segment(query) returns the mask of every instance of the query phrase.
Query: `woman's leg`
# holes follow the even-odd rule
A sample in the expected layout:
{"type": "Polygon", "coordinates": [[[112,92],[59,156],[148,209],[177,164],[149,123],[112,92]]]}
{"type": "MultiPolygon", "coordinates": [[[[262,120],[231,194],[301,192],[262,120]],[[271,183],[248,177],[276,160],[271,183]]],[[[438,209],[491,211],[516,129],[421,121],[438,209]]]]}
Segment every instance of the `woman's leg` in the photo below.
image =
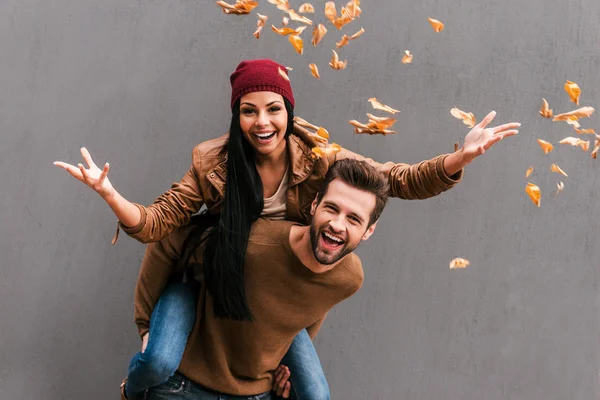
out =
{"type": "Polygon", "coordinates": [[[330,391],[318,356],[308,332],[304,329],[295,337],[291,346],[281,362],[290,369],[290,379],[292,383],[292,396],[299,400],[330,400],[330,391]]]}
{"type": "Polygon", "coordinates": [[[151,387],[165,383],[176,371],[182,358],[189,335],[194,325],[197,306],[198,282],[192,278],[187,284],[178,279],[170,281],[163,291],[152,313],[149,328],[148,344],[144,352],[137,353],[130,362],[128,377],[125,390],[128,399],[132,400],[141,393],[151,387]]]}

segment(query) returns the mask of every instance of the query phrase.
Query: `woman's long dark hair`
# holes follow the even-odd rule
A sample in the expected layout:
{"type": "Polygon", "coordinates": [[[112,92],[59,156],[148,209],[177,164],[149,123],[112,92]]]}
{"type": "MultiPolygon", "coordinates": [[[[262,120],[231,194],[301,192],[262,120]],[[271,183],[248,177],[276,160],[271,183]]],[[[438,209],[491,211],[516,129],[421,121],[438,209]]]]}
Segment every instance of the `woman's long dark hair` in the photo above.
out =
{"type": "MultiPolygon", "coordinates": [[[[244,280],[244,266],[248,240],[252,224],[258,219],[264,207],[262,182],[255,164],[254,149],[243,136],[240,124],[240,99],[233,106],[232,117],[227,146],[227,166],[225,192],[220,218],[216,228],[212,230],[207,239],[204,254],[204,273],[206,286],[214,301],[214,313],[216,317],[227,318],[235,320],[254,320],[247,302],[244,280]]],[[[288,114],[286,137],[293,131],[293,109],[290,103],[284,98],[285,107],[288,114]]]]}

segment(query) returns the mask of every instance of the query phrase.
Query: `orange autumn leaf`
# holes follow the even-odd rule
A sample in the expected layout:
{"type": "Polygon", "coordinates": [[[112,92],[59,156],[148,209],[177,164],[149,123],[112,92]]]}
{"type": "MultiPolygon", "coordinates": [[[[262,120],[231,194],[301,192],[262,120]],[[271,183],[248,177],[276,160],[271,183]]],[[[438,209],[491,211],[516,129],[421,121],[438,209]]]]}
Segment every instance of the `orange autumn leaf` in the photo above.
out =
{"type": "Polygon", "coordinates": [[[341,147],[337,144],[333,143],[329,146],[324,148],[320,147],[313,147],[311,151],[312,151],[312,155],[313,157],[318,159],[322,157],[327,157],[327,156],[335,154],[341,151],[341,147]]]}
{"type": "Polygon", "coordinates": [[[328,132],[325,128],[321,127],[320,126],[316,133],[318,136],[324,139],[329,139],[329,134],[328,132]]]}
{"type": "Polygon", "coordinates": [[[533,167],[529,167],[527,171],[526,172],[525,177],[528,178],[534,170],[534,168],[533,167]]]}
{"type": "Polygon", "coordinates": [[[368,124],[364,124],[358,121],[354,120],[348,122],[355,127],[355,133],[360,134],[371,134],[369,135],[378,134],[386,135],[389,134],[395,134],[396,132],[388,129],[396,122],[396,119],[387,117],[378,117],[368,113],[367,115],[369,119],[368,124]]]}
{"type": "Polygon", "coordinates": [[[553,150],[553,145],[550,143],[546,141],[541,139],[537,139],[538,144],[540,145],[545,154],[547,154],[553,150]]]}
{"type": "Polygon", "coordinates": [[[435,32],[437,33],[441,32],[444,28],[444,24],[441,22],[437,20],[430,18],[428,18],[428,20],[432,26],[435,32]]]}
{"type": "Polygon", "coordinates": [[[600,150],[600,135],[596,134],[596,138],[594,144],[594,148],[591,154],[591,158],[596,159],[598,151],[600,150]]]}
{"type": "Polygon", "coordinates": [[[541,201],[541,192],[538,186],[534,184],[530,183],[528,183],[525,190],[534,204],[538,207],[540,207],[541,201]]]}
{"type": "Polygon", "coordinates": [[[272,26],[272,30],[277,33],[283,36],[292,35],[300,35],[306,28],[306,26],[302,26],[298,28],[294,29],[293,29],[289,27],[277,28],[273,25],[272,26]]]}
{"type": "Polygon", "coordinates": [[[286,11],[290,17],[290,19],[295,21],[304,23],[308,25],[312,25],[313,24],[311,20],[305,17],[300,15],[293,10],[294,9],[290,9],[286,11]]]}
{"type": "Polygon", "coordinates": [[[348,44],[350,39],[349,38],[345,33],[342,38],[339,42],[336,43],[336,47],[340,48],[348,44]]]}
{"type": "Polygon", "coordinates": [[[289,1],[287,0],[268,0],[269,2],[270,3],[276,5],[278,9],[282,10],[283,11],[287,11],[290,7],[289,1]]]}
{"type": "Polygon", "coordinates": [[[574,127],[574,130],[579,134],[596,134],[595,129],[579,129],[576,127],[574,127]]]}
{"type": "Polygon", "coordinates": [[[452,108],[450,112],[452,116],[453,116],[458,119],[461,119],[465,125],[466,125],[470,128],[472,128],[476,125],[476,121],[475,117],[473,113],[467,113],[455,107],[456,108],[452,108]]]}
{"type": "Polygon", "coordinates": [[[361,28],[361,29],[352,35],[350,36],[350,40],[354,40],[359,37],[365,32],[364,28],[361,28]]]}
{"type": "Polygon", "coordinates": [[[320,128],[312,124],[306,120],[298,116],[295,116],[294,118],[294,122],[300,126],[306,128],[316,131],[320,128]]]}
{"type": "Polygon", "coordinates": [[[379,110],[387,112],[393,114],[400,112],[401,111],[392,108],[379,102],[376,98],[372,97],[374,98],[369,98],[368,100],[371,104],[373,108],[379,110]]]}
{"type": "Polygon", "coordinates": [[[260,37],[260,33],[263,28],[265,25],[268,18],[267,16],[257,13],[259,19],[257,23],[257,28],[255,32],[254,31],[254,35],[258,40],[260,37]]]}
{"type": "Polygon", "coordinates": [[[572,146],[577,146],[581,147],[584,152],[588,152],[590,143],[589,141],[582,140],[578,138],[572,137],[567,137],[558,142],[561,144],[568,144],[572,146]]]}
{"type": "Polygon", "coordinates": [[[313,63],[309,64],[309,66],[311,73],[315,78],[320,79],[320,77],[317,65],[313,63]]]}
{"type": "Polygon", "coordinates": [[[412,63],[413,59],[413,55],[412,54],[411,55],[409,50],[405,50],[405,54],[402,59],[402,63],[404,64],[408,64],[412,63]]]}
{"type": "Polygon", "coordinates": [[[568,94],[570,96],[570,100],[578,105],[579,105],[579,99],[581,92],[581,90],[578,85],[574,82],[567,80],[564,86],[564,89],[568,94]]]}
{"type": "Polygon", "coordinates": [[[288,25],[289,23],[289,18],[284,16],[282,19],[282,24],[284,27],[288,25]]]}
{"type": "Polygon", "coordinates": [[[543,97],[543,104],[539,112],[540,112],[541,115],[546,118],[551,118],[553,115],[553,110],[550,109],[549,106],[548,102],[543,97]]]}
{"type": "Polygon", "coordinates": [[[319,24],[318,26],[313,29],[312,36],[312,42],[314,48],[317,44],[320,43],[327,31],[326,27],[322,24],[319,24]]]}
{"type": "Polygon", "coordinates": [[[252,10],[258,6],[258,2],[249,0],[239,0],[233,5],[220,0],[215,3],[221,7],[223,12],[226,14],[241,15],[245,15],[249,14],[252,10]]]}
{"type": "Polygon", "coordinates": [[[287,73],[280,68],[278,68],[278,72],[280,76],[281,76],[286,80],[289,82],[290,80],[287,73]]]}
{"type": "Polygon", "coordinates": [[[303,40],[297,35],[289,35],[289,40],[298,54],[302,55],[303,53],[303,40]]]}
{"type": "Polygon", "coordinates": [[[334,2],[332,1],[328,1],[325,5],[325,9],[324,13],[326,17],[329,21],[333,23],[337,17],[337,10],[334,2]]]}
{"type": "Polygon", "coordinates": [[[560,173],[562,175],[566,177],[568,177],[568,175],[556,164],[552,164],[551,169],[552,172],[560,173]]]}
{"type": "Polygon", "coordinates": [[[456,258],[450,261],[449,268],[452,269],[463,269],[470,265],[470,263],[467,259],[461,258],[456,258]]]}
{"type": "Polygon", "coordinates": [[[594,113],[595,109],[590,106],[585,106],[569,112],[559,114],[553,117],[553,121],[566,121],[570,119],[578,119],[586,117],[590,117],[594,113]]]}
{"type": "Polygon", "coordinates": [[[299,8],[299,12],[302,13],[315,13],[315,10],[311,3],[303,3],[299,8]]]}
{"type": "Polygon", "coordinates": [[[332,50],[333,52],[332,58],[329,64],[333,69],[338,70],[342,70],[346,68],[347,64],[347,60],[341,61],[340,62],[339,57],[335,50],[332,50]]]}
{"type": "Polygon", "coordinates": [[[336,26],[340,31],[342,27],[351,22],[356,18],[359,17],[362,12],[359,6],[360,0],[352,0],[347,3],[347,5],[341,9],[340,16],[338,17],[334,2],[330,1],[325,4],[325,15],[335,27],[336,26]]]}

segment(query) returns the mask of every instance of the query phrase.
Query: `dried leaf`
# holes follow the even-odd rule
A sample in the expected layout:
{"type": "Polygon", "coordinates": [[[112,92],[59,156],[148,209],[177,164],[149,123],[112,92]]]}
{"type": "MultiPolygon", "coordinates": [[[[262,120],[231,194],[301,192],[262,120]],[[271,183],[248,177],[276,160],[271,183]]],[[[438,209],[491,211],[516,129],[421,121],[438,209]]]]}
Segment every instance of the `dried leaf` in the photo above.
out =
{"type": "Polygon", "coordinates": [[[299,12],[302,13],[315,13],[315,10],[313,6],[309,3],[303,3],[299,8],[299,12]]]}
{"type": "Polygon", "coordinates": [[[313,29],[312,36],[312,43],[315,48],[318,43],[320,43],[327,31],[326,27],[322,24],[319,24],[318,26],[313,29]]]}
{"type": "Polygon", "coordinates": [[[279,75],[283,77],[283,78],[289,82],[290,80],[287,73],[280,68],[278,68],[279,75]]]}
{"type": "Polygon", "coordinates": [[[428,18],[428,20],[432,26],[435,32],[441,32],[444,28],[444,24],[441,22],[437,20],[430,18],[428,18]]]}
{"type": "Polygon", "coordinates": [[[330,22],[334,23],[334,22],[337,17],[337,12],[335,4],[333,1],[326,2],[324,12],[326,17],[330,22]]]}
{"type": "Polygon", "coordinates": [[[306,28],[306,26],[302,26],[298,28],[294,29],[290,28],[291,27],[276,28],[276,27],[272,25],[272,30],[277,33],[283,36],[292,35],[300,35],[306,28]]]}
{"type": "Polygon", "coordinates": [[[467,259],[461,258],[456,258],[451,261],[449,265],[450,269],[463,269],[470,265],[470,263],[467,259]]]}
{"type": "Polygon", "coordinates": [[[347,60],[341,61],[340,62],[339,57],[335,50],[331,50],[333,51],[332,59],[329,63],[329,64],[333,69],[338,70],[342,70],[346,68],[347,64],[347,60]]]}
{"type": "Polygon", "coordinates": [[[541,147],[545,154],[547,154],[553,150],[553,145],[550,143],[541,139],[537,139],[537,141],[541,147]]]}
{"type": "Polygon", "coordinates": [[[276,5],[278,9],[282,10],[283,11],[287,11],[290,7],[289,1],[287,0],[268,0],[269,2],[270,3],[276,5]]]}
{"type": "Polygon", "coordinates": [[[348,122],[355,127],[355,133],[360,134],[380,134],[385,135],[390,134],[394,134],[397,132],[386,129],[391,127],[396,121],[396,119],[387,117],[378,117],[368,113],[369,120],[368,124],[364,124],[358,121],[354,120],[348,122]]]}
{"type": "Polygon", "coordinates": [[[378,117],[373,115],[369,113],[367,113],[370,122],[374,123],[377,127],[378,128],[390,128],[397,120],[397,119],[389,117],[378,117]]]}
{"type": "Polygon", "coordinates": [[[298,116],[295,116],[294,118],[294,122],[300,126],[306,128],[316,131],[318,131],[319,127],[316,126],[307,121],[302,118],[298,116]]]}
{"type": "Polygon", "coordinates": [[[526,172],[525,177],[528,178],[534,170],[534,168],[533,167],[529,167],[527,171],[526,172]]]}
{"type": "Polygon", "coordinates": [[[581,90],[578,85],[574,82],[567,80],[564,86],[564,90],[569,94],[570,98],[570,100],[578,105],[579,105],[579,99],[581,92],[581,90]]]}
{"type": "Polygon", "coordinates": [[[410,54],[409,50],[405,50],[405,54],[402,59],[402,63],[404,64],[408,64],[412,63],[413,59],[413,55],[411,54],[410,54]]]}
{"type": "Polygon", "coordinates": [[[317,65],[313,63],[309,64],[309,66],[311,73],[315,78],[320,79],[320,77],[317,65]]]}
{"type": "Polygon", "coordinates": [[[561,174],[566,177],[568,177],[568,175],[556,164],[552,164],[551,169],[552,172],[556,172],[561,174]]]}
{"type": "Polygon", "coordinates": [[[302,55],[303,53],[303,41],[298,35],[294,34],[295,35],[289,35],[289,40],[298,54],[302,55]]]}
{"type": "Polygon", "coordinates": [[[364,28],[361,28],[361,29],[352,35],[350,36],[350,40],[353,40],[359,37],[365,32],[364,28]]]}
{"type": "Polygon", "coordinates": [[[336,43],[336,47],[340,48],[348,44],[349,44],[349,38],[345,33],[342,38],[339,42],[336,43]]]}
{"type": "Polygon", "coordinates": [[[289,23],[289,18],[285,16],[282,19],[282,24],[284,27],[288,25],[289,23]]]}
{"type": "Polygon", "coordinates": [[[591,158],[596,159],[598,151],[600,150],[600,135],[596,134],[596,138],[594,144],[594,148],[591,154],[591,158]]]}
{"type": "Polygon", "coordinates": [[[525,190],[534,204],[538,207],[540,207],[541,201],[541,192],[538,186],[534,184],[530,183],[528,183],[525,190]]]}
{"type": "Polygon", "coordinates": [[[579,134],[596,134],[595,129],[579,129],[576,127],[574,127],[574,130],[579,134]]]}
{"type": "Polygon", "coordinates": [[[550,109],[549,106],[548,102],[543,97],[543,104],[539,112],[540,112],[541,115],[546,118],[551,118],[553,115],[553,110],[550,109]]]}
{"type": "Polygon", "coordinates": [[[589,141],[582,140],[578,138],[572,137],[567,137],[558,142],[561,144],[568,144],[573,146],[577,146],[581,147],[584,152],[588,152],[590,143],[589,141]]]}
{"type": "Polygon", "coordinates": [[[335,27],[336,26],[340,31],[342,27],[351,22],[356,18],[359,17],[362,12],[359,6],[360,0],[350,0],[345,7],[342,7],[341,12],[338,18],[334,2],[330,1],[325,4],[325,15],[335,27]]]}
{"type": "Polygon", "coordinates": [[[254,31],[254,35],[258,40],[260,37],[260,33],[264,26],[265,26],[267,19],[268,21],[268,16],[262,15],[258,13],[257,14],[259,18],[259,19],[257,23],[257,28],[255,32],[254,31]]]}
{"type": "Polygon", "coordinates": [[[461,119],[465,125],[466,125],[470,128],[472,128],[476,125],[476,121],[475,117],[473,113],[467,113],[455,107],[456,108],[452,108],[450,112],[452,116],[453,116],[458,119],[461,119]]]}
{"type": "Polygon", "coordinates": [[[561,181],[557,183],[557,190],[554,195],[555,198],[558,194],[560,194],[564,189],[564,183],[561,181]]]}
{"type": "Polygon", "coordinates": [[[372,97],[374,98],[369,98],[368,100],[371,104],[373,108],[379,110],[388,112],[392,114],[394,114],[401,111],[392,108],[379,102],[376,98],[372,97]]]}
{"type": "Polygon", "coordinates": [[[566,121],[574,119],[577,120],[580,118],[589,117],[594,113],[595,109],[589,106],[585,106],[566,113],[562,113],[554,116],[553,121],[566,121]]]}
{"type": "Polygon", "coordinates": [[[308,25],[312,25],[313,24],[311,20],[305,17],[300,15],[293,10],[294,9],[289,9],[287,12],[292,20],[304,23],[308,25]]]}
{"type": "Polygon", "coordinates": [[[320,147],[315,147],[311,149],[313,158],[317,158],[318,159],[322,157],[327,157],[327,156],[335,154],[341,151],[341,147],[335,143],[333,143],[329,146],[324,148],[320,147]]]}
{"type": "Polygon", "coordinates": [[[252,10],[258,6],[258,2],[250,0],[239,0],[233,5],[229,4],[224,1],[219,0],[215,3],[221,7],[223,12],[226,14],[241,15],[245,15],[249,14],[252,10]]]}
{"type": "Polygon", "coordinates": [[[316,133],[318,136],[324,139],[329,139],[329,135],[328,131],[324,128],[323,127],[319,127],[316,133]]]}

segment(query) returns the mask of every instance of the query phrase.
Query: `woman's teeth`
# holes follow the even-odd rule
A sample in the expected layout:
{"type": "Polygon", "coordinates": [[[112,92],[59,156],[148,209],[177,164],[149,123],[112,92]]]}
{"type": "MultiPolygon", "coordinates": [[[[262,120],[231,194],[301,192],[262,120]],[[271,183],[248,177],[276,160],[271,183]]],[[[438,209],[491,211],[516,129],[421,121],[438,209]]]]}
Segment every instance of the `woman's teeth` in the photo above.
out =
{"type": "Polygon", "coordinates": [[[255,134],[259,139],[263,140],[267,140],[274,136],[276,133],[277,132],[272,132],[270,133],[259,134],[255,134]]]}

